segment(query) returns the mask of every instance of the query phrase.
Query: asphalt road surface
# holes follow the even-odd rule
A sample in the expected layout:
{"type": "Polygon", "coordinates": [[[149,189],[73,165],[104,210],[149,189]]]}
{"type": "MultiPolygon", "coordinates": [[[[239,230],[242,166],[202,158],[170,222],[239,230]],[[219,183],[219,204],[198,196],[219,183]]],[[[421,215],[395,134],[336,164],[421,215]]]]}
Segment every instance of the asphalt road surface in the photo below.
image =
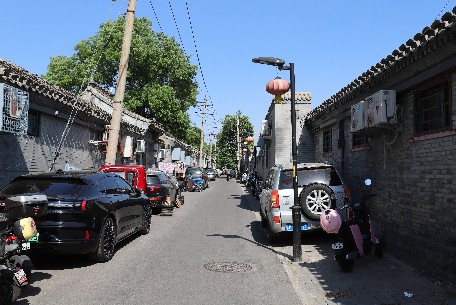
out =
{"type": "Polygon", "coordinates": [[[185,204],[180,208],[175,210],[173,216],[153,216],[151,232],[144,236],[137,235],[119,244],[112,260],[106,263],[93,264],[84,257],[76,256],[51,256],[35,258],[34,262],[36,266],[31,286],[26,289],[21,297],[15,304],[69,304],[218,304],[301,304],[300,300],[275,250],[268,246],[266,234],[260,227],[258,216],[255,212],[253,197],[235,180],[219,179],[210,183],[210,187],[202,192],[196,193],[185,192],[185,204]]]}

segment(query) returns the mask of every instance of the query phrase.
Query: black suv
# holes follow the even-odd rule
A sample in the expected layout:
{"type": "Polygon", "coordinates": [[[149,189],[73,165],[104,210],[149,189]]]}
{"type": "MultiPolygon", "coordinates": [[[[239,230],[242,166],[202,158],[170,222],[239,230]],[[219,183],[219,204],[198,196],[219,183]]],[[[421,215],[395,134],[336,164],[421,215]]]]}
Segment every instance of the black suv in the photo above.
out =
{"type": "Polygon", "coordinates": [[[48,214],[35,219],[39,236],[31,243],[30,251],[38,253],[62,253],[89,254],[96,262],[104,262],[113,258],[115,245],[121,240],[137,232],[147,234],[150,229],[152,210],[148,199],[139,189],[135,189],[125,180],[115,173],[73,172],[60,172],[56,173],[35,174],[17,177],[0,191],[0,197],[30,193],[44,193],[48,199],[48,214]]]}

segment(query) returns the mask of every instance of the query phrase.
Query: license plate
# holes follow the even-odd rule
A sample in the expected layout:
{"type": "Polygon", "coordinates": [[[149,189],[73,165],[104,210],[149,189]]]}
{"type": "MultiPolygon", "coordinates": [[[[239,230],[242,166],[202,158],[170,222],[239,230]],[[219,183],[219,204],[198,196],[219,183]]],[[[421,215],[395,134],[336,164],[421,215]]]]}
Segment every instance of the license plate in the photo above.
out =
{"type": "Polygon", "coordinates": [[[33,237],[27,240],[29,242],[38,242],[39,238],[39,233],[37,233],[36,236],[33,237]]]}
{"type": "Polygon", "coordinates": [[[27,243],[22,243],[22,250],[29,250],[30,248],[30,242],[25,242],[27,243]]]}
{"type": "Polygon", "coordinates": [[[17,282],[20,286],[27,284],[28,279],[27,278],[25,273],[23,269],[19,269],[21,270],[15,272],[14,275],[15,278],[17,282]]]}
{"type": "MultiPolygon", "coordinates": [[[[301,226],[301,231],[309,230],[309,227],[307,223],[302,223],[301,226]]],[[[285,231],[293,231],[293,225],[291,224],[286,224],[285,227],[285,231]]]]}

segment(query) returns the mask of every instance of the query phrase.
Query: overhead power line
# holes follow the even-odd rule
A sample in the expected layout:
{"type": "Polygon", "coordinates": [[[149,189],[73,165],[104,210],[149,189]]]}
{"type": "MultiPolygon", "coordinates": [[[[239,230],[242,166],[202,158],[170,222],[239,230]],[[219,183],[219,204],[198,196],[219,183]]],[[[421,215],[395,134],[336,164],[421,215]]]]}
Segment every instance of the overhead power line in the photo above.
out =
{"type": "Polygon", "coordinates": [[[163,30],[161,26],[157,15],[151,0],[149,2],[150,4],[154,15],[160,30],[160,32],[164,33],[163,32],[163,30]]]}
{"type": "Polygon", "coordinates": [[[182,38],[180,32],[176,19],[172,6],[171,1],[168,1],[172,16],[175,24],[179,39],[181,45],[185,55],[185,53],[186,53],[182,38]]]}
{"type": "Polygon", "coordinates": [[[211,103],[212,106],[213,104],[212,99],[209,93],[204,75],[202,68],[202,67],[196,42],[195,36],[192,24],[189,8],[187,0],[185,3],[188,17],[189,22],[193,40],[194,44],[195,51],[197,59],[198,66],[200,70],[201,75],[203,82],[204,87],[206,91],[208,97],[211,103]]]}

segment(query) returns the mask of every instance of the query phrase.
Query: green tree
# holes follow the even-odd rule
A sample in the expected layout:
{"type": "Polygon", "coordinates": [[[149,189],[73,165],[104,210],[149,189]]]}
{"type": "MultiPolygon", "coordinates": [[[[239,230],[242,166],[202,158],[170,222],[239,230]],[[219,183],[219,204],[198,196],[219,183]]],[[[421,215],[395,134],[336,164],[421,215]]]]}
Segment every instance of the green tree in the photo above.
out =
{"type": "Polygon", "coordinates": [[[192,124],[187,130],[187,136],[186,134],[187,141],[186,143],[192,146],[196,149],[199,149],[200,145],[201,133],[201,129],[192,124]]]}
{"type": "Polygon", "coordinates": [[[219,167],[237,168],[237,131],[238,117],[239,119],[239,135],[240,147],[243,147],[245,138],[249,136],[253,136],[253,127],[248,116],[244,116],[239,109],[235,115],[226,115],[222,122],[221,130],[217,137],[217,163],[219,167]]]}
{"type": "MultiPolygon", "coordinates": [[[[166,130],[183,141],[187,141],[191,121],[187,111],[191,106],[196,106],[196,100],[198,84],[195,79],[197,72],[197,65],[190,65],[190,57],[186,56],[175,39],[162,33],[153,31],[151,21],[145,17],[135,19],[128,65],[127,81],[125,90],[124,107],[146,117],[155,119],[164,126],[166,130]]],[[[90,79],[108,90],[116,87],[125,22],[122,16],[115,20],[101,24],[98,32],[93,36],[78,43],[75,47],[75,54],[70,57],[60,56],[52,58],[48,66],[48,71],[42,76],[47,80],[76,94],[84,90],[90,79]]]]}

